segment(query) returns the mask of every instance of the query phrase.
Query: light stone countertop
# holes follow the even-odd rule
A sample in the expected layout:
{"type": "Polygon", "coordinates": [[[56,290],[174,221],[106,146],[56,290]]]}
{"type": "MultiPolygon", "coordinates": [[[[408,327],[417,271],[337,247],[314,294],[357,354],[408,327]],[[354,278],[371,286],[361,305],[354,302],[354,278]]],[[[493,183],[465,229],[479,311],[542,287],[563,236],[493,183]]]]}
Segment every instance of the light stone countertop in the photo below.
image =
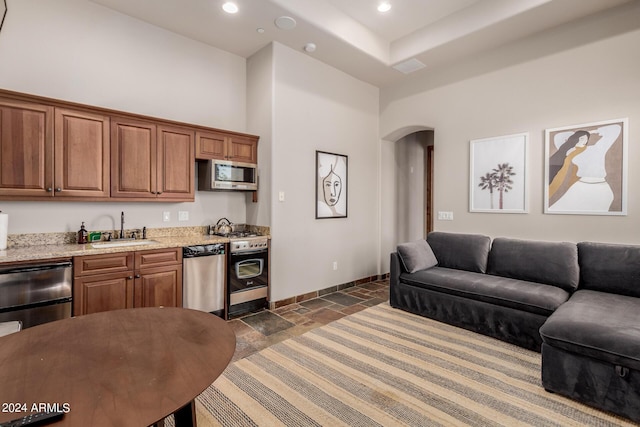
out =
{"type": "Polygon", "coordinates": [[[158,242],[149,244],[130,246],[125,246],[106,248],[93,248],[91,243],[83,244],[55,244],[37,245],[9,248],[5,250],[0,250],[0,264],[14,262],[36,260],[45,260],[55,258],[68,258],[76,256],[94,255],[101,254],[146,250],[169,248],[182,247],[186,246],[219,243],[226,243],[230,240],[219,236],[209,235],[193,235],[187,236],[154,237],[147,239],[158,242]]]}
{"type": "MultiPolygon", "coordinates": [[[[208,235],[208,226],[190,226],[186,227],[156,228],[148,229],[147,240],[157,242],[148,244],[110,247],[93,248],[92,243],[80,244],[73,243],[77,237],[75,232],[61,232],[34,234],[16,234],[8,236],[8,248],[0,251],[0,266],[5,263],[45,260],[57,258],[70,258],[76,256],[81,256],[135,251],[172,248],[187,246],[230,242],[228,238],[215,235],[208,235]]],[[[270,227],[241,224],[242,229],[253,231],[270,239],[270,227]]],[[[127,236],[133,230],[125,230],[127,236]]]]}

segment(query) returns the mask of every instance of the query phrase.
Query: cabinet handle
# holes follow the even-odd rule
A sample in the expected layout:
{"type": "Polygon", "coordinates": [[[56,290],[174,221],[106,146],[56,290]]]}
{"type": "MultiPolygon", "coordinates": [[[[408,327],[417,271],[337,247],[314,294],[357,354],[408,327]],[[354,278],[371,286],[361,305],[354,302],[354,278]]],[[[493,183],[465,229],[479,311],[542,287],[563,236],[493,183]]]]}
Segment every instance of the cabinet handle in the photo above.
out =
{"type": "Polygon", "coordinates": [[[52,192],[54,190],[50,187],[49,187],[45,190],[48,192],[52,192]]]}
{"type": "Polygon", "coordinates": [[[59,187],[57,187],[55,191],[57,192],[61,192],[63,190],[59,187]]]}
{"type": "Polygon", "coordinates": [[[158,191],[158,192],[155,193],[159,195],[162,194],[162,191],[158,191]]]}
{"type": "Polygon", "coordinates": [[[136,274],[135,277],[135,278],[139,278],[142,276],[140,274],[136,274]]]}
{"type": "Polygon", "coordinates": [[[133,279],[133,276],[128,276],[127,279],[133,279]]]}

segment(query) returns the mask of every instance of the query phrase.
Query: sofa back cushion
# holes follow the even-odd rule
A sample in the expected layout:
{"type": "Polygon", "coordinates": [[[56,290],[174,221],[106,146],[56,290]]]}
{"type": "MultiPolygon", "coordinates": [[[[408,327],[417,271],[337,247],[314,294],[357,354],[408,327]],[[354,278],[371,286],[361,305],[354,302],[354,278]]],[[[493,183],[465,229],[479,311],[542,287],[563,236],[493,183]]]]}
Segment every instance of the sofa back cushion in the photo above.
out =
{"type": "Polygon", "coordinates": [[[614,244],[587,242],[582,242],[577,244],[578,248],[580,271],[580,288],[636,297],[640,297],[640,246],[632,245],[614,244]]]}
{"type": "Polygon", "coordinates": [[[560,287],[568,292],[572,292],[578,287],[580,276],[579,270],[577,245],[569,242],[548,242],[512,239],[506,238],[494,238],[489,256],[488,273],[499,276],[539,283],[560,287]]]}
{"type": "Polygon", "coordinates": [[[488,236],[473,234],[452,233],[442,232],[432,232],[427,235],[427,241],[434,253],[440,267],[476,272],[485,273],[487,266],[487,262],[491,241],[488,236]]]}

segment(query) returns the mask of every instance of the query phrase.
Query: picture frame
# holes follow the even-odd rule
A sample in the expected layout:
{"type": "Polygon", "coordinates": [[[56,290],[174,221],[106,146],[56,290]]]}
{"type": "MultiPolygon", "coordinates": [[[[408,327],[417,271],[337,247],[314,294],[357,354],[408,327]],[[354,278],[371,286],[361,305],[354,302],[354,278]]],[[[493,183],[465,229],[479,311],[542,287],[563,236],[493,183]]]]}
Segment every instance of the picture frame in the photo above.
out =
{"type": "Polygon", "coordinates": [[[529,133],[518,133],[509,135],[471,140],[470,145],[470,175],[469,212],[502,213],[528,213],[528,170],[527,161],[529,133]]]}
{"type": "Polygon", "coordinates": [[[544,195],[544,214],[608,215],[627,215],[627,158],[628,118],[615,119],[554,128],[545,130],[545,152],[544,195]]]}
{"type": "Polygon", "coordinates": [[[316,151],[316,208],[315,215],[316,219],[339,218],[346,218],[348,205],[348,156],[339,154],[322,151],[316,151]]]}

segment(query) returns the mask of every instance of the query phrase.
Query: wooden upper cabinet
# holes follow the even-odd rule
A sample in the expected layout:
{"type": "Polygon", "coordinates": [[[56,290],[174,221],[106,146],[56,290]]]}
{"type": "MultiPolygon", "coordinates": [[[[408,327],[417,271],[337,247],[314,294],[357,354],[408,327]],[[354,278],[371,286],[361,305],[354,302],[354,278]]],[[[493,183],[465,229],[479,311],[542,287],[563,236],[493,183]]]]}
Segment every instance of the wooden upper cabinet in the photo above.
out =
{"type": "Polygon", "coordinates": [[[196,159],[217,159],[226,160],[226,148],[227,138],[225,135],[211,132],[198,131],[196,134],[196,159]]]}
{"type": "Polygon", "coordinates": [[[53,107],[32,103],[23,102],[0,98],[0,196],[35,197],[52,197],[53,177],[53,107]]]}
{"type": "Polygon", "coordinates": [[[250,135],[187,124],[13,92],[0,89],[0,200],[24,200],[151,201],[193,202],[195,198],[195,160],[217,159],[256,164],[258,137],[250,135]]]}
{"type": "Polygon", "coordinates": [[[57,108],[55,110],[54,193],[55,197],[89,197],[108,198],[110,194],[110,150],[109,117],[102,115],[80,111],[57,108]]]}
{"type": "Polygon", "coordinates": [[[113,118],[111,125],[112,157],[111,178],[111,198],[162,199],[184,201],[193,201],[195,184],[194,166],[195,162],[193,132],[186,129],[127,119],[113,118]]]}
{"type": "Polygon", "coordinates": [[[257,163],[257,139],[243,136],[230,136],[228,146],[227,144],[228,154],[228,159],[232,161],[247,163],[257,163]]]}
{"type": "Polygon", "coordinates": [[[201,160],[207,160],[211,159],[226,160],[247,163],[257,163],[257,138],[253,137],[232,134],[198,131],[196,134],[196,159],[201,160]]]}
{"type": "Polygon", "coordinates": [[[157,135],[158,140],[157,197],[164,199],[180,199],[193,201],[195,196],[195,166],[194,143],[194,132],[177,127],[164,126],[158,126],[157,135]]]}
{"type": "Polygon", "coordinates": [[[108,198],[110,193],[109,182],[109,117],[101,115],[43,105],[0,100],[0,154],[2,168],[0,174],[0,195],[32,198],[75,197],[108,198]]]}
{"type": "Polygon", "coordinates": [[[111,172],[111,197],[138,198],[155,198],[157,191],[156,187],[157,161],[156,125],[150,123],[137,121],[130,119],[112,118],[111,127],[111,157],[112,161],[111,172]]]}

